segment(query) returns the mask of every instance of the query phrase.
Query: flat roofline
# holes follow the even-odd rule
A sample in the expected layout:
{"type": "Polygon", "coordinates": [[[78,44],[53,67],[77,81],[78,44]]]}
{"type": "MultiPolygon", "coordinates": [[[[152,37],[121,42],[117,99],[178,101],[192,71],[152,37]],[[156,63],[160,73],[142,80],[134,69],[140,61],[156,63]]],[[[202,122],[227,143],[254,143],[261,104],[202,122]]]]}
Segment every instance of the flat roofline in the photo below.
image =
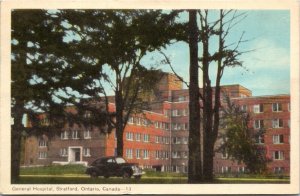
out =
{"type": "Polygon", "coordinates": [[[233,99],[250,99],[261,98],[276,97],[281,97],[290,96],[290,94],[277,94],[275,95],[262,95],[256,96],[244,97],[240,97],[230,98],[233,99]]]}
{"type": "MultiPolygon", "coordinates": [[[[223,87],[232,87],[237,86],[235,87],[240,87],[249,91],[252,93],[252,90],[249,89],[239,84],[232,84],[228,85],[223,85],[219,86],[222,88],[223,87]]],[[[186,91],[189,89],[185,88],[184,89],[170,90],[173,91],[186,91]]],[[[204,88],[199,88],[199,90],[203,89],[204,88]]],[[[212,88],[215,88],[215,86],[212,86],[212,88]]],[[[165,90],[163,91],[167,91],[169,90],[165,90]]]]}

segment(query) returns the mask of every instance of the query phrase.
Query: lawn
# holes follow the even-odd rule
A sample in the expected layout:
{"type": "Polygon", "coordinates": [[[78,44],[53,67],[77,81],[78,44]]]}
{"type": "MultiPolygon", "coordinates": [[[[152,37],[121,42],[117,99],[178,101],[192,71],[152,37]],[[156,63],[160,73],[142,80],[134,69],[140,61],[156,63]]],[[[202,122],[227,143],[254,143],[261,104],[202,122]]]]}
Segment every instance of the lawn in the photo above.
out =
{"type": "MultiPolygon", "coordinates": [[[[95,178],[91,178],[85,174],[84,175],[85,167],[77,165],[67,165],[65,166],[49,166],[43,167],[21,168],[21,175],[19,183],[22,184],[183,184],[187,183],[187,176],[183,174],[167,172],[157,172],[146,170],[144,176],[139,180],[133,178],[129,179],[125,179],[117,177],[111,177],[107,179],[101,177],[95,178]]],[[[275,184],[290,183],[289,178],[283,178],[283,179],[272,177],[252,177],[246,177],[236,178],[232,177],[228,178],[221,177],[217,178],[211,183],[222,184],[260,184],[264,183],[271,184],[275,184]]]]}

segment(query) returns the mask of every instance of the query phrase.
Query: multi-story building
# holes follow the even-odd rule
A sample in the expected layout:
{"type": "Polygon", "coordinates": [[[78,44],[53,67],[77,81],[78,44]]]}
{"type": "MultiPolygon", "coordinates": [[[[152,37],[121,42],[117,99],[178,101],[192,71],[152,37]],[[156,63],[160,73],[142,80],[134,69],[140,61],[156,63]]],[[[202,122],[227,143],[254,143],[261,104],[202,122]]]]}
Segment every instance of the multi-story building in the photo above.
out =
{"type": "MultiPolygon", "coordinates": [[[[123,156],[130,162],[136,162],[145,168],[153,168],[160,171],[187,172],[188,164],[188,140],[189,130],[188,117],[189,113],[188,108],[189,98],[187,89],[183,89],[183,84],[174,74],[165,74],[157,86],[157,91],[153,103],[150,103],[151,109],[140,114],[134,115],[130,117],[123,136],[124,140],[123,156]]],[[[290,130],[289,126],[290,122],[290,95],[252,96],[252,92],[248,89],[239,85],[227,85],[222,87],[223,103],[225,95],[230,97],[233,102],[237,104],[251,116],[250,125],[254,131],[264,128],[264,134],[257,139],[257,145],[262,145],[266,150],[266,155],[272,160],[268,165],[269,172],[277,173],[282,172],[289,174],[290,164],[289,159],[290,147],[289,140],[290,130]]],[[[114,155],[116,151],[116,139],[114,131],[110,134],[102,134],[99,127],[84,127],[75,123],[71,125],[67,124],[61,131],[61,135],[57,135],[48,140],[47,135],[39,137],[30,137],[26,139],[24,158],[24,164],[41,165],[56,163],[64,164],[71,163],[78,163],[87,164],[99,157],[103,156],[114,155]]],[[[216,152],[214,160],[214,173],[241,172],[245,171],[245,166],[236,162],[231,160],[225,153],[216,152]]],[[[112,102],[109,107],[113,110],[115,104],[112,102]]],[[[216,147],[223,141],[216,141],[216,147]]]]}

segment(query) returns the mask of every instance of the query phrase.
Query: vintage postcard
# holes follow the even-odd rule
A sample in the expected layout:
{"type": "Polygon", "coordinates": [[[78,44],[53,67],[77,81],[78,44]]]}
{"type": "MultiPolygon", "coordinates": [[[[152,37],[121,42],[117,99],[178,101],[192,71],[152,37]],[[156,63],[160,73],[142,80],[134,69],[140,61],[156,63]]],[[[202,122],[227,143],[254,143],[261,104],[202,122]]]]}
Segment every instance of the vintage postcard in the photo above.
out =
{"type": "Polygon", "coordinates": [[[282,1],[276,0],[227,1],[183,0],[161,0],[151,1],[143,0],[65,1],[36,1],[9,0],[1,2],[1,33],[0,106],[1,110],[0,153],[0,194],[173,194],[299,194],[299,11],[299,2],[295,0],[282,1]]]}

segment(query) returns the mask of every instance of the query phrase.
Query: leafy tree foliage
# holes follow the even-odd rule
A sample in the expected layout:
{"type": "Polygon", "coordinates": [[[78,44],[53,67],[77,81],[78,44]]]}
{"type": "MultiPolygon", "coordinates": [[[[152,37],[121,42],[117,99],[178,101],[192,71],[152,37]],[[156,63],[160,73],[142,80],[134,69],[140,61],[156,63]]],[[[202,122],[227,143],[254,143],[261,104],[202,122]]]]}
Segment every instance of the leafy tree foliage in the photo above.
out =
{"type": "Polygon", "coordinates": [[[79,64],[83,63],[81,59],[85,60],[88,59],[87,63],[99,68],[103,77],[94,77],[95,82],[100,86],[99,91],[95,91],[94,97],[106,97],[106,106],[110,100],[108,95],[112,94],[114,98],[115,108],[115,120],[109,119],[109,127],[115,128],[117,139],[117,155],[123,156],[123,132],[127,124],[128,118],[133,112],[140,111],[145,108],[148,104],[142,97],[154,90],[155,84],[161,78],[160,72],[153,69],[147,70],[145,66],[141,64],[141,60],[146,53],[164,46],[170,42],[170,38],[164,35],[172,35],[174,31],[171,27],[175,18],[158,10],[76,10],[74,11],[64,11],[64,15],[69,25],[72,32],[80,37],[79,41],[73,39],[74,47],[77,52],[78,57],[77,61],[79,64]]]}
{"type": "MultiPolygon", "coordinates": [[[[79,68],[75,63],[76,57],[73,53],[72,44],[67,43],[65,39],[68,32],[64,25],[60,13],[52,11],[38,10],[14,10],[12,13],[12,27],[11,31],[12,37],[11,45],[12,49],[11,60],[11,67],[12,72],[11,77],[11,113],[14,123],[11,129],[12,133],[11,140],[12,151],[11,158],[11,170],[12,182],[17,182],[19,174],[20,156],[20,141],[22,133],[38,135],[46,132],[50,134],[62,127],[65,121],[75,116],[64,109],[74,103],[78,105],[90,90],[90,86],[93,85],[93,69],[84,69],[84,64],[79,68]],[[50,122],[48,126],[42,126],[40,122],[40,113],[47,113],[47,117],[50,122]],[[30,126],[24,127],[24,116],[27,115],[27,122],[30,122],[30,126]]],[[[104,119],[98,120],[105,115],[96,115],[98,124],[104,123],[104,119]]],[[[87,104],[81,104],[83,108],[87,104]]]]}
{"type": "Polygon", "coordinates": [[[113,128],[117,128],[118,142],[118,154],[122,155],[123,141],[122,134],[130,114],[138,107],[143,110],[146,94],[142,92],[152,89],[160,74],[154,69],[148,70],[140,64],[140,60],[146,53],[166,44],[170,41],[161,36],[169,28],[162,28],[172,24],[172,17],[159,11],[149,10],[138,11],[128,10],[119,11],[103,10],[13,10],[12,15],[12,79],[11,83],[12,89],[12,117],[14,121],[12,128],[12,182],[17,182],[19,174],[20,156],[20,139],[23,132],[36,135],[46,133],[50,134],[55,132],[49,130],[59,130],[67,122],[71,125],[76,122],[84,126],[92,124],[103,127],[102,131],[110,132],[113,128]],[[111,113],[107,105],[97,102],[107,103],[109,98],[101,99],[106,94],[104,81],[110,85],[115,93],[116,113],[111,113]],[[42,118],[47,118],[50,123],[44,127],[40,122],[41,113],[47,114],[42,118]],[[30,127],[24,127],[22,123],[25,113],[30,121],[30,127]],[[89,118],[84,118],[86,112],[92,113],[89,118]],[[116,118],[116,123],[112,120],[116,118]]]}
{"type": "Polygon", "coordinates": [[[231,159],[245,164],[250,173],[261,173],[266,171],[266,163],[269,161],[266,155],[265,147],[256,143],[256,139],[263,136],[264,130],[260,130],[256,132],[251,128],[249,126],[249,121],[250,115],[247,113],[241,110],[239,106],[234,103],[230,101],[229,97],[226,98],[227,102],[226,107],[222,109],[223,113],[221,127],[224,128],[224,133],[219,135],[225,139],[223,144],[219,150],[226,152],[231,159]]]}

